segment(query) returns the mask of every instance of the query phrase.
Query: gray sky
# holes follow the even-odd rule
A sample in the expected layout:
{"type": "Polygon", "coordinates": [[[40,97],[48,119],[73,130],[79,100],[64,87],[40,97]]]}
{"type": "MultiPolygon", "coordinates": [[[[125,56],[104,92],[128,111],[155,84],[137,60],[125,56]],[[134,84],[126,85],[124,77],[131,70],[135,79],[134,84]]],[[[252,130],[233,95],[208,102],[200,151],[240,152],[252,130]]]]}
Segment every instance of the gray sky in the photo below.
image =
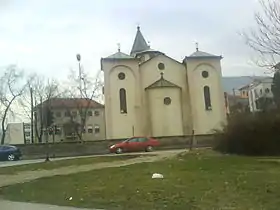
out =
{"type": "Polygon", "coordinates": [[[257,0],[211,0],[174,0],[170,1],[164,0],[145,0],[137,1],[121,0],[115,1],[109,0],[0,0],[0,68],[14,63],[27,71],[41,73],[47,76],[61,78],[68,74],[69,69],[77,68],[76,53],[81,53],[83,66],[87,71],[96,72],[100,69],[100,58],[115,53],[117,49],[117,43],[121,43],[121,50],[126,53],[130,52],[136,32],[136,25],[140,24],[142,33],[153,49],[159,50],[180,61],[195,50],[195,42],[198,41],[200,50],[219,55],[223,55],[223,72],[224,76],[262,74],[263,70],[258,69],[252,62],[254,54],[243,42],[237,32],[254,25],[254,12],[258,7],[257,0]]]}

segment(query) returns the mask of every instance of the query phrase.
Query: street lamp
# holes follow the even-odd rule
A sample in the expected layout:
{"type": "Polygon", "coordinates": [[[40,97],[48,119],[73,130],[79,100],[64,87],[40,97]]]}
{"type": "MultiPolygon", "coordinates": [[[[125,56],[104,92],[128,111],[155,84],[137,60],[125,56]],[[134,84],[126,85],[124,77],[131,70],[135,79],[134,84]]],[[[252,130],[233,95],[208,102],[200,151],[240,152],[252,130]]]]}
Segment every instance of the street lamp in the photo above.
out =
{"type": "Polygon", "coordinates": [[[82,78],[81,73],[82,75],[81,68],[81,56],[82,55],[78,54],[76,56],[79,66],[79,82],[80,96],[82,99],[82,78]]]}

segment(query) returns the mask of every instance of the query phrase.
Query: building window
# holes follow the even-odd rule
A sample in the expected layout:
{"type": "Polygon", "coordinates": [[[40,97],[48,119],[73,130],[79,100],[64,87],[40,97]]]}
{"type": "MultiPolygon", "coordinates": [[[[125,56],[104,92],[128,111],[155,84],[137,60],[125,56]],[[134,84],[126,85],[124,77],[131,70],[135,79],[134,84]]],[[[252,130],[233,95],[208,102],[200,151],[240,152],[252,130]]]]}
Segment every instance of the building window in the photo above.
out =
{"type": "Polygon", "coordinates": [[[204,78],[208,78],[209,76],[209,75],[208,71],[202,71],[202,77],[204,78]]]}
{"type": "Polygon", "coordinates": [[[118,74],[118,77],[120,80],[124,80],[125,78],[125,74],[122,72],[118,74]]]}
{"type": "Polygon", "coordinates": [[[122,87],[119,91],[120,107],[120,111],[122,114],[127,113],[127,107],[126,94],[126,90],[123,88],[122,87]]]}
{"type": "Polygon", "coordinates": [[[210,90],[209,86],[204,86],[204,94],[205,108],[207,110],[212,110],[211,101],[210,90]]]}
{"type": "Polygon", "coordinates": [[[30,130],[31,129],[31,125],[28,124],[24,124],[24,129],[26,130],[30,130]]]}
{"type": "Polygon", "coordinates": [[[171,103],[171,98],[169,97],[165,97],[163,102],[164,102],[165,105],[170,105],[171,103]]]}
{"type": "Polygon", "coordinates": [[[32,136],[31,135],[31,132],[25,132],[25,136],[28,137],[32,136]]]}
{"type": "Polygon", "coordinates": [[[73,118],[77,117],[77,111],[72,111],[72,117],[75,117],[73,118]]]}
{"type": "Polygon", "coordinates": [[[269,87],[268,89],[267,87],[265,90],[265,93],[269,93],[270,91],[269,87]]]}
{"type": "Polygon", "coordinates": [[[100,112],[96,110],[95,112],[94,110],[94,116],[99,116],[100,114],[100,112]]]}
{"type": "Polygon", "coordinates": [[[56,117],[60,118],[61,116],[61,112],[56,112],[56,117]]]}
{"type": "Polygon", "coordinates": [[[87,133],[93,133],[93,126],[92,125],[88,125],[87,131],[89,132],[87,133]]]}
{"type": "Polygon", "coordinates": [[[88,116],[93,116],[93,114],[91,110],[89,111],[88,112],[88,116]]]}
{"type": "Polygon", "coordinates": [[[165,69],[165,65],[163,63],[159,63],[158,66],[159,71],[160,70],[164,70],[165,69]]]}
{"type": "Polygon", "coordinates": [[[94,128],[94,130],[95,134],[96,134],[100,133],[100,126],[99,125],[95,125],[94,128]]]}
{"type": "Polygon", "coordinates": [[[260,90],[260,95],[262,95],[262,91],[263,92],[261,88],[260,90]]]}
{"type": "Polygon", "coordinates": [[[65,117],[70,117],[70,112],[68,111],[65,112],[65,117]]]}

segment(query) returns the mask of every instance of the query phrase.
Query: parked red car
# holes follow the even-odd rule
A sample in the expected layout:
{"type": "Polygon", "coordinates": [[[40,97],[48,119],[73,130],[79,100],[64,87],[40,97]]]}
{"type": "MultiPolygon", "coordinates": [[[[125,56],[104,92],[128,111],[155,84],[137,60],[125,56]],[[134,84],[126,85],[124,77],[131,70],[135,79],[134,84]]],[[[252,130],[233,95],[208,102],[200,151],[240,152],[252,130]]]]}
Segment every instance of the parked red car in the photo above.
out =
{"type": "Polygon", "coordinates": [[[149,152],[153,151],[154,148],[160,145],[159,141],[155,139],[148,137],[132,137],[122,142],[112,145],[109,150],[110,150],[111,153],[115,153],[119,154],[124,152],[128,152],[145,151],[149,152]]]}

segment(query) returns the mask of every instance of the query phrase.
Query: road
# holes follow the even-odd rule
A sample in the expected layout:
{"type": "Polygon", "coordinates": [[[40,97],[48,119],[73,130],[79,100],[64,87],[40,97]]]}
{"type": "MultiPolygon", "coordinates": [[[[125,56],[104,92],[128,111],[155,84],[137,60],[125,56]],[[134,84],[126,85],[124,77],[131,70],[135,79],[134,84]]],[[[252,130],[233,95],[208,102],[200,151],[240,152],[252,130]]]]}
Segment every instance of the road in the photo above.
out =
{"type": "MultiPolygon", "coordinates": [[[[31,160],[27,160],[11,161],[0,161],[0,168],[3,167],[14,166],[30,164],[38,163],[43,162],[46,160],[44,159],[35,159],[31,160]]],[[[116,156],[116,154],[102,154],[104,155],[99,155],[81,156],[66,157],[60,158],[50,158],[51,161],[65,160],[70,159],[84,158],[88,157],[92,157],[109,156],[116,156]]],[[[151,154],[156,153],[166,152],[171,151],[169,152],[176,151],[184,151],[184,149],[178,149],[176,150],[161,150],[152,152],[151,154]]],[[[147,154],[147,152],[138,152],[136,153],[129,153],[119,154],[122,155],[128,155],[126,154],[132,155],[147,154]]]]}
{"type": "MultiPolygon", "coordinates": [[[[49,205],[39,204],[35,204],[16,202],[0,200],[0,202],[1,210],[98,210],[98,209],[85,209],[68,207],[64,207],[49,205]]],[[[102,210],[100,208],[99,210],[102,210]]]]}
{"type": "MultiPolygon", "coordinates": [[[[43,162],[46,160],[44,159],[34,159],[30,160],[26,160],[12,161],[0,161],[0,168],[2,167],[13,166],[22,165],[38,163],[43,162]]],[[[111,156],[116,154],[107,154],[105,155],[99,155],[83,156],[75,156],[71,157],[55,158],[50,158],[51,161],[63,160],[72,159],[81,158],[90,157],[107,156],[111,156]]]]}

